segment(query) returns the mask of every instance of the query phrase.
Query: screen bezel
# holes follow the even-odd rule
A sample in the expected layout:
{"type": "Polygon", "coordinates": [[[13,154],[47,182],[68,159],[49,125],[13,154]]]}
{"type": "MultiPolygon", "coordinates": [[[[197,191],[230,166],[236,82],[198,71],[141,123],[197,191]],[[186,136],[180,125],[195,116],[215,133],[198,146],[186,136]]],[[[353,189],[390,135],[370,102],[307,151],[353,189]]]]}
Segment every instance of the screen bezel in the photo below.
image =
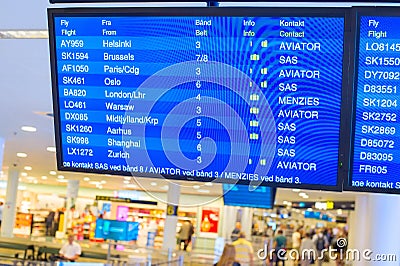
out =
{"type": "MultiPolygon", "coordinates": [[[[153,16],[157,17],[168,16],[185,16],[189,17],[202,16],[261,17],[293,17],[297,16],[312,17],[343,17],[344,21],[343,46],[342,71],[341,107],[340,123],[338,141],[338,152],[337,165],[333,166],[337,168],[336,185],[304,184],[296,184],[264,183],[263,186],[290,188],[296,188],[316,190],[338,191],[342,191],[343,180],[347,176],[348,168],[348,148],[349,144],[345,137],[349,135],[346,125],[348,125],[348,115],[351,109],[348,98],[351,97],[348,81],[350,79],[348,70],[349,66],[349,39],[351,35],[350,12],[350,8],[334,7],[320,8],[322,7],[289,7],[285,8],[279,7],[198,7],[163,7],[157,8],[142,7],[138,8],[48,8],[48,15],[49,40],[50,52],[51,76],[55,134],[57,165],[58,170],[82,173],[105,174],[124,176],[133,176],[129,172],[105,170],[85,169],[80,169],[62,166],[62,157],[61,128],[60,117],[58,79],[55,40],[55,35],[54,18],[58,16],[97,16],[101,15],[116,16],[153,16]]],[[[165,175],[164,178],[172,180],[210,182],[209,178],[165,175]]],[[[159,178],[146,174],[135,173],[134,176],[140,177],[159,178]]],[[[237,184],[248,184],[248,181],[238,179],[237,184]]],[[[215,179],[211,182],[222,183],[226,183],[221,179],[215,179]]]]}
{"type": "Polygon", "coordinates": [[[351,184],[353,180],[354,152],[355,130],[356,120],[357,98],[358,76],[359,55],[360,33],[360,21],[362,16],[393,17],[400,17],[400,7],[353,7],[351,16],[352,20],[352,25],[354,25],[354,41],[349,54],[355,55],[350,58],[353,60],[350,64],[351,81],[351,85],[353,93],[352,104],[351,125],[350,146],[349,151],[350,155],[348,176],[344,179],[343,186],[343,191],[366,192],[392,194],[400,194],[400,190],[380,188],[358,187],[352,186],[351,184]]]}

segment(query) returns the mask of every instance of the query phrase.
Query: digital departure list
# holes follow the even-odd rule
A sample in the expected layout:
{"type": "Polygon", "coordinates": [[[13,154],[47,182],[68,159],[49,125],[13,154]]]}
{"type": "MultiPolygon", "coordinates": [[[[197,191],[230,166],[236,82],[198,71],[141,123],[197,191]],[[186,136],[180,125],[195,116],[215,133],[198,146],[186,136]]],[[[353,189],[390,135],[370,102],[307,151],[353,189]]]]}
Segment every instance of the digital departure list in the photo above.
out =
{"type": "Polygon", "coordinates": [[[56,59],[54,68],[56,109],[56,126],[59,132],[59,169],[99,173],[109,173],[206,181],[218,180],[229,183],[235,182],[266,185],[291,186],[311,185],[337,187],[344,31],[344,16],[290,16],[274,17],[176,16],[132,16],[121,14],[77,14],[71,15],[57,14],[55,10],[49,13],[54,30],[50,39],[56,59]]]}
{"type": "Polygon", "coordinates": [[[394,191],[400,189],[399,154],[396,149],[399,138],[399,127],[397,117],[399,111],[397,86],[399,85],[400,73],[399,69],[400,63],[400,29],[396,26],[400,21],[399,17],[360,16],[359,51],[357,90],[356,111],[353,163],[352,178],[349,185],[355,188],[362,188],[369,191],[390,190],[394,191]]]}

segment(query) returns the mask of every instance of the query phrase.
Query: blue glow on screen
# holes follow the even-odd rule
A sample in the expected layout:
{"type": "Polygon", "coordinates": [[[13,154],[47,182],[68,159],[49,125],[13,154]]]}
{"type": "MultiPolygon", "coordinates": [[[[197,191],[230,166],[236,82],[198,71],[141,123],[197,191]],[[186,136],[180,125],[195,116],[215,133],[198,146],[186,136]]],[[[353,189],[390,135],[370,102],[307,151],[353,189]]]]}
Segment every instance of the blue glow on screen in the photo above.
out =
{"type": "Polygon", "coordinates": [[[341,97],[344,17],[183,17],[157,17],[95,16],[54,14],[54,41],[56,61],[56,80],[58,97],[61,156],[60,168],[101,173],[133,174],[154,177],[185,178],[189,177],[203,181],[218,179],[249,183],[254,180],[265,185],[276,184],[289,186],[310,185],[337,186],[341,97]]]}
{"type": "Polygon", "coordinates": [[[398,87],[400,59],[397,55],[400,51],[400,43],[398,39],[400,30],[397,26],[400,21],[400,17],[366,16],[360,16],[358,76],[356,89],[357,93],[355,119],[353,163],[352,178],[349,185],[355,188],[361,188],[373,191],[383,190],[394,191],[400,189],[399,153],[397,146],[399,139],[398,135],[400,131],[397,115],[399,114],[397,93],[398,87]]]}

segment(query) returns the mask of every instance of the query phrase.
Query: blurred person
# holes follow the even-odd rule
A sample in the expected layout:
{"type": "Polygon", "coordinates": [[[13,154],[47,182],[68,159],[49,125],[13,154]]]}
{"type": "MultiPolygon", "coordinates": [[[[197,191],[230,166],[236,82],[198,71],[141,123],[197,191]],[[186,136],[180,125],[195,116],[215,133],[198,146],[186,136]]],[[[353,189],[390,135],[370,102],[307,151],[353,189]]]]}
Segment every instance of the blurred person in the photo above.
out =
{"type": "Polygon", "coordinates": [[[183,250],[186,251],[189,244],[194,233],[194,227],[190,220],[185,220],[182,225],[182,226],[179,231],[179,243],[180,249],[182,244],[183,242],[183,250]]]}
{"type": "Polygon", "coordinates": [[[248,241],[246,240],[246,236],[244,232],[241,231],[237,240],[232,243],[232,244],[235,248],[236,254],[236,260],[243,266],[253,266],[254,264],[253,260],[254,256],[254,252],[252,244],[248,241]]]}
{"type": "Polygon", "coordinates": [[[0,226],[1,228],[3,214],[4,204],[3,202],[0,202],[0,226]]]}
{"type": "Polygon", "coordinates": [[[225,244],[222,255],[221,256],[219,260],[214,266],[238,266],[242,265],[240,263],[236,261],[236,253],[235,246],[231,244],[225,244]]]}
{"type": "Polygon", "coordinates": [[[324,256],[322,255],[328,255],[328,252],[323,252],[323,250],[327,249],[329,245],[328,246],[328,241],[327,237],[323,234],[323,230],[322,229],[318,229],[317,233],[313,236],[313,239],[312,239],[316,247],[317,255],[318,266],[322,266],[323,260],[324,262],[324,256]]]}
{"type": "Polygon", "coordinates": [[[300,254],[301,262],[301,266],[308,266],[312,264],[315,259],[316,253],[316,247],[314,242],[310,233],[306,233],[304,238],[301,240],[300,251],[299,256],[300,254]]]}
{"type": "Polygon", "coordinates": [[[336,236],[332,241],[332,247],[335,251],[336,249],[335,256],[336,257],[335,260],[336,266],[344,266],[345,264],[345,260],[347,249],[347,237],[346,233],[342,230],[340,230],[336,236]]]}
{"type": "Polygon", "coordinates": [[[285,264],[285,260],[286,250],[287,238],[283,235],[283,231],[282,229],[278,229],[276,237],[275,237],[273,246],[275,250],[274,254],[275,254],[274,258],[276,265],[277,266],[278,266],[280,261],[282,261],[282,265],[284,266],[285,264]]]}
{"type": "Polygon", "coordinates": [[[65,260],[70,262],[74,262],[78,259],[81,254],[81,247],[78,243],[74,241],[75,237],[75,235],[71,233],[69,233],[68,236],[68,240],[59,251],[59,255],[62,260],[65,260]]]}
{"type": "Polygon", "coordinates": [[[238,240],[239,236],[239,234],[241,231],[241,224],[240,222],[236,222],[235,227],[232,232],[231,235],[231,241],[233,242],[237,240],[238,240]]]}
{"type": "MultiPolygon", "coordinates": [[[[297,251],[297,254],[299,254],[301,243],[301,237],[300,228],[298,228],[292,235],[292,248],[297,251]]],[[[298,255],[294,261],[294,265],[297,265],[299,260],[298,255]]]]}
{"type": "Polygon", "coordinates": [[[46,226],[46,236],[52,236],[53,232],[54,221],[55,217],[55,211],[50,211],[47,217],[46,218],[45,222],[46,226]]]}

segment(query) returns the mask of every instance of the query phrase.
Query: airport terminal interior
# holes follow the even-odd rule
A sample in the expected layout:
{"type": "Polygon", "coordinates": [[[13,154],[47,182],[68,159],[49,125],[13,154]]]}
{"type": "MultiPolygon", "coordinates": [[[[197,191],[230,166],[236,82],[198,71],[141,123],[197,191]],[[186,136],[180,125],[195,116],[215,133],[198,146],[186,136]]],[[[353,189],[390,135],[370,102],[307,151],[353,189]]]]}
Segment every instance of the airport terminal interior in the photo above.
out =
{"type": "Polygon", "coordinates": [[[400,62],[400,5],[396,3],[256,2],[227,3],[175,2],[50,3],[45,0],[2,0],[0,11],[0,265],[311,265],[400,265],[400,229],[398,219],[400,183],[396,149],[397,82],[400,62]],[[314,258],[304,257],[302,251],[315,252],[314,258]],[[80,252],[70,257],[72,246],[80,252]],[[234,253],[228,260],[230,247],[234,253]]]}

